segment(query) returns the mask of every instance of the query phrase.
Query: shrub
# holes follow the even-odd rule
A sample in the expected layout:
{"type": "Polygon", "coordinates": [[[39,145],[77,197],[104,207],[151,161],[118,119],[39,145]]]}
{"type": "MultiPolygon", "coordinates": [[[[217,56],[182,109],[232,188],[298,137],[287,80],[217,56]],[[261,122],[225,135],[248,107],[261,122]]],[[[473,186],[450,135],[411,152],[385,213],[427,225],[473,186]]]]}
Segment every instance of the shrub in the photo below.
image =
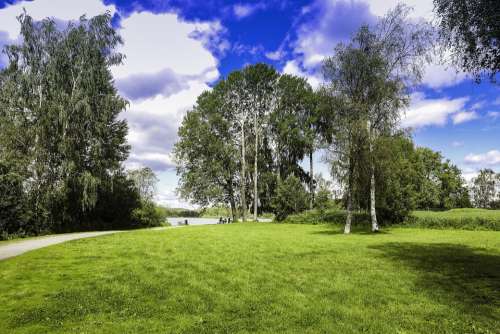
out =
{"type": "MultiPolygon", "coordinates": [[[[327,224],[344,225],[346,221],[347,211],[336,208],[331,209],[323,210],[316,209],[305,211],[301,213],[290,215],[282,222],[288,223],[297,224],[327,224]]],[[[370,215],[365,212],[353,212],[353,218],[352,225],[357,226],[370,225],[370,215]]]]}
{"type": "Polygon", "coordinates": [[[147,227],[152,227],[161,226],[164,221],[164,219],[153,202],[149,201],[142,201],[140,207],[135,209],[132,214],[133,219],[136,224],[135,228],[136,227],[140,228],[147,227]]]}
{"type": "Polygon", "coordinates": [[[308,204],[308,194],[301,182],[297,177],[290,175],[285,180],[278,183],[277,192],[273,202],[273,207],[278,221],[284,220],[289,214],[298,213],[305,210],[308,204]]]}

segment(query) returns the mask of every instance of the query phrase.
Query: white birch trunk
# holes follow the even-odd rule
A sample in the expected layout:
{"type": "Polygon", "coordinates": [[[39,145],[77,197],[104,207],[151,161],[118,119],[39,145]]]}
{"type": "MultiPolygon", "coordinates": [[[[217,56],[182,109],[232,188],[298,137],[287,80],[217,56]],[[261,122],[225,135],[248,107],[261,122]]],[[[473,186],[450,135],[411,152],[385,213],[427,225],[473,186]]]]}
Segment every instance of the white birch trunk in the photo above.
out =
{"type": "Polygon", "coordinates": [[[257,221],[258,209],[258,146],[259,142],[257,122],[257,116],[255,112],[254,116],[254,120],[255,142],[255,150],[254,171],[254,220],[257,221]]]}
{"type": "Polygon", "coordinates": [[[367,126],[369,146],[370,173],[370,211],[372,227],[372,232],[376,232],[380,229],[377,222],[376,209],[376,201],[375,178],[375,168],[373,158],[373,149],[372,138],[371,121],[367,121],[367,126]]]}
{"type": "Polygon", "coordinates": [[[352,216],[352,202],[351,189],[350,184],[348,188],[347,209],[347,215],[346,222],[344,230],[344,234],[350,234],[351,230],[352,216]]]}
{"type": "Polygon", "coordinates": [[[312,148],[309,154],[310,170],[310,186],[309,184],[310,192],[310,208],[312,211],[314,204],[314,184],[313,157],[313,153],[312,148]]]}
{"type": "Polygon", "coordinates": [[[241,195],[242,217],[242,221],[245,222],[246,220],[246,195],[245,197],[246,188],[245,183],[246,185],[246,163],[245,159],[246,153],[245,142],[245,138],[244,125],[242,122],[241,127],[241,132],[242,154],[242,174],[241,179],[242,177],[241,184],[241,195]]]}

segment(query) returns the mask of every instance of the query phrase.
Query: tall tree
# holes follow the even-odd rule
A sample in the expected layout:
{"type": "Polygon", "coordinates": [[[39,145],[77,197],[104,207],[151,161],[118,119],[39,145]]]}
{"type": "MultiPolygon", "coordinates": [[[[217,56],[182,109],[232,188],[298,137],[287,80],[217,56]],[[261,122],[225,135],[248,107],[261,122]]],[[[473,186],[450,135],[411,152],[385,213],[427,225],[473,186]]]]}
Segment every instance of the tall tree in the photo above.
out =
{"type": "Polygon", "coordinates": [[[278,74],[274,68],[262,63],[259,63],[254,65],[245,67],[243,71],[243,75],[245,79],[245,88],[248,99],[248,106],[253,119],[254,145],[254,170],[253,179],[254,183],[253,200],[253,209],[254,220],[257,220],[258,213],[259,197],[258,179],[259,171],[258,166],[261,137],[269,116],[276,102],[276,85],[278,78],[278,74]]]}
{"type": "Polygon", "coordinates": [[[452,63],[458,65],[463,71],[472,73],[475,77],[477,81],[480,81],[482,74],[486,74],[492,81],[496,81],[496,75],[500,70],[500,2],[497,0],[434,0],[434,11],[437,15],[441,38],[445,48],[451,50],[452,63]]]}
{"type": "Polygon", "coordinates": [[[232,128],[232,120],[223,107],[225,94],[225,82],[221,81],[212,92],[205,92],[198,98],[197,103],[193,110],[189,111],[184,118],[178,132],[180,140],[175,144],[174,153],[177,164],[177,173],[180,177],[178,190],[181,196],[203,206],[218,204],[230,204],[232,219],[237,219],[237,209],[236,204],[237,196],[238,150],[232,139],[234,132],[232,128]]]}
{"type": "Polygon", "coordinates": [[[127,123],[117,117],[128,103],[117,94],[109,68],[122,62],[123,56],[113,50],[123,42],[111,25],[111,15],[107,13],[90,19],[83,17],[76,23],[70,23],[65,30],[58,29],[55,22],[49,18],[37,23],[28,14],[19,16],[22,42],[5,48],[10,63],[2,75],[4,83],[0,92],[2,104],[2,119],[7,120],[17,134],[23,133],[26,138],[21,141],[10,141],[9,155],[23,156],[27,178],[25,184],[35,215],[34,219],[45,222],[56,229],[75,229],[97,205],[100,189],[108,187],[111,192],[113,175],[121,171],[121,162],[127,158],[129,147],[126,143],[127,123]]]}

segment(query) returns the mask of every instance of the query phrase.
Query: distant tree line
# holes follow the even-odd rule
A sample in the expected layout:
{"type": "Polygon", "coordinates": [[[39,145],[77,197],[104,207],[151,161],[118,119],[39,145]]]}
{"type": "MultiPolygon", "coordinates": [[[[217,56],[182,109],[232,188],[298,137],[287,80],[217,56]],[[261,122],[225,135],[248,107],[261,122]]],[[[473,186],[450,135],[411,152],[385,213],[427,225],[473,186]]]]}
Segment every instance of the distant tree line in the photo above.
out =
{"type": "Polygon", "coordinates": [[[82,17],[79,22],[70,24],[62,31],[51,18],[36,23],[26,12],[19,17],[21,28],[21,42],[4,48],[10,63],[0,73],[0,237],[5,238],[11,235],[22,235],[95,229],[117,229],[144,226],[144,214],[140,215],[144,203],[150,203],[149,199],[144,197],[133,178],[127,176],[122,165],[130,149],[126,143],[127,123],[117,117],[127,107],[127,102],[117,94],[109,68],[122,62],[123,55],[113,51],[123,41],[112,27],[110,13],[89,19],[82,17]]]}

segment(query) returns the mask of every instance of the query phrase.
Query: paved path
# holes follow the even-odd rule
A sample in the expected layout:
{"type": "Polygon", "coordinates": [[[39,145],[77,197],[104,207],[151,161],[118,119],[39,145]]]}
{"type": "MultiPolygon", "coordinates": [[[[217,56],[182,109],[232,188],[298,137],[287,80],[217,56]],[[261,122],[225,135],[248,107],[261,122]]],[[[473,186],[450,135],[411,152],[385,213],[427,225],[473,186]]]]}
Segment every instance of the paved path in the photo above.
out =
{"type": "Polygon", "coordinates": [[[109,234],[121,232],[123,231],[100,231],[98,232],[88,232],[76,233],[53,235],[37,238],[18,241],[10,242],[5,245],[0,245],[0,260],[6,259],[12,257],[22,254],[29,251],[72,240],[93,237],[109,234]]]}

